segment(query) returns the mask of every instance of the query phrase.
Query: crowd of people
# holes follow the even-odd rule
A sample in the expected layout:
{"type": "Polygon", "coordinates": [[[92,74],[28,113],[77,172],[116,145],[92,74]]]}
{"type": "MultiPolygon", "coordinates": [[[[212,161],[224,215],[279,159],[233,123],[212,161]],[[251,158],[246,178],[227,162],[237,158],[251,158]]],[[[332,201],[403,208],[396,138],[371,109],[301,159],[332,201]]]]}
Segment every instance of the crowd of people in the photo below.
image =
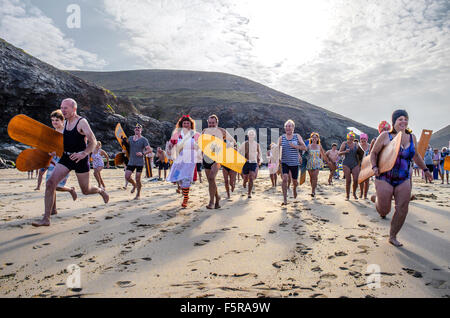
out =
{"type": "MultiPolygon", "coordinates": [[[[361,133],[358,141],[355,132],[350,131],[339,147],[334,142],[330,150],[324,150],[319,133],[313,131],[306,141],[295,130],[295,121],[287,120],[284,125],[284,132],[276,143],[272,143],[267,151],[267,161],[272,187],[277,187],[278,176],[281,176],[282,205],[288,205],[288,190],[296,199],[298,186],[303,183],[307,170],[311,188],[311,197],[315,198],[319,174],[325,166],[329,168],[328,184],[333,186],[333,179],[339,176],[339,168],[341,164],[345,180],[346,200],[350,200],[351,193],[354,200],[368,199],[370,178],[359,184],[359,199],[357,194],[359,175],[363,158],[369,156],[373,172],[376,195],[370,197],[382,219],[391,211],[392,197],[395,201],[395,211],[392,219],[389,242],[397,247],[402,245],[396,238],[405,221],[411,196],[412,174],[420,175],[419,168],[425,181],[429,182],[440,177],[443,184],[445,174],[448,182],[449,171],[443,169],[445,157],[449,155],[449,150],[428,148],[423,159],[418,153],[416,136],[408,129],[409,116],[405,110],[396,110],[392,115],[391,125],[386,120],[380,123],[378,129],[379,135],[370,142],[367,134],[361,133]],[[393,169],[382,173],[378,170],[378,156],[400,131],[402,134],[401,146],[393,169]]],[[[263,161],[262,152],[255,129],[248,130],[245,143],[240,144],[223,128],[219,127],[219,119],[215,114],[207,118],[208,127],[201,132],[196,131],[195,122],[188,114],[179,119],[165,148],[158,147],[155,153],[143,133],[143,126],[136,122],[133,135],[124,140],[127,156],[125,160],[125,190],[130,182],[133,187],[130,193],[136,193],[134,200],[139,200],[142,189],[141,176],[145,165],[147,169],[146,177],[152,177],[152,167],[158,168],[158,177],[153,180],[165,180],[176,185],[176,192],[182,195],[181,207],[187,208],[192,185],[197,181],[201,182],[203,169],[208,185],[209,200],[206,209],[221,209],[221,199],[216,181],[217,173],[222,170],[227,198],[229,200],[236,187],[236,182],[242,179],[242,187],[246,188],[248,200],[252,198],[255,181],[263,161]],[[240,172],[226,164],[217,162],[203,153],[199,145],[201,135],[212,135],[224,141],[226,147],[234,149],[246,159],[240,172]]],[[[54,153],[50,166],[40,170],[36,190],[40,189],[44,173],[47,172],[45,192],[45,212],[42,221],[34,222],[32,226],[50,226],[50,215],[57,214],[55,190],[69,192],[74,200],[78,199],[75,189],[65,186],[70,171],[74,170],[82,193],[86,195],[99,194],[106,204],[110,199],[102,175],[103,167],[109,168],[109,157],[95,137],[86,119],[77,115],[77,102],[69,98],[61,102],[61,109],[53,112],[50,116],[54,128],[64,135],[64,153],[60,159],[54,153]],[[91,186],[89,182],[89,172],[92,167],[98,186],[91,186]]]]}

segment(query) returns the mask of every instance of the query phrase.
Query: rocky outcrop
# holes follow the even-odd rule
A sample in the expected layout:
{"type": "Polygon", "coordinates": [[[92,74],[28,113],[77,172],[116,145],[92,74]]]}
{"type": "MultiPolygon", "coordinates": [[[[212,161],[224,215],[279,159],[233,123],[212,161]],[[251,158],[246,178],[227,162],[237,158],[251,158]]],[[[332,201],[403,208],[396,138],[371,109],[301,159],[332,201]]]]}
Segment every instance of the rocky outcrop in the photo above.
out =
{"type": "Polygon", "coordinates": [[[79,114],[87,118],[98,140],[102,141],[105,150],[111,154],[121,149],[114,137],[114,127],[120,121],[124,129],[129,134],[133,132],[132,128],[137,121],[144,126],[144,134],[154,147],[166,144],[165,140],[170,137],[169,123],[163,123],[146,115],[142,115],[127,97],[117,97],[107,89],[97,86],[64,71],[59,70],[31,56],[22,50],[0,39],[0,144],[7,144],[0,147],[0,155],[7,159],[15,160],[21,148],[7,135],[7,124],[12,117],[18,114],[25,114],[41,122],[51,126],[50,113],[59,107],[61,100],[68,97],[74,98],[77,102],[79,114]]]}

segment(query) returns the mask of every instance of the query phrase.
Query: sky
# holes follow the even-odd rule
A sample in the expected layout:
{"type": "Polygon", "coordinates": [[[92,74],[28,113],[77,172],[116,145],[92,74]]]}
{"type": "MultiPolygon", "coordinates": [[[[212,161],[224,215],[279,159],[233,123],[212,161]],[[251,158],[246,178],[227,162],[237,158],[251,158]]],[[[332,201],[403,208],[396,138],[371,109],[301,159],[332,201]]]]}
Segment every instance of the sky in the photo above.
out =
{"type": "Polygon", "coordinates": [[[93,71],[110,71],[144,69],[170,69],[221,72],[242,76],[310,103],[345,116],[375,128],[381,120],[390,120],[393,110],[401,108],[408,110],[411,128],[419,136],[422,129],[439,130],[450,124],[450,2],[446,0],[234,0],[57,0],[0,0],[0,37],[40,59],[61,69],[93,71]]]}

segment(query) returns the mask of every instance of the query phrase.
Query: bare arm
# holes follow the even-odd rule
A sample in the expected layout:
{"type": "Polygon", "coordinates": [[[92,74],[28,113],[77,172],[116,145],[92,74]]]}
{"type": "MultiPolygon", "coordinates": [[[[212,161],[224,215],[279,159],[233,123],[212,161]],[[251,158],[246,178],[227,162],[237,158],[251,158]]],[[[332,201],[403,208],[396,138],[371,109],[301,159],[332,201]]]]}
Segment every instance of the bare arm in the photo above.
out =
{"type": "Polygon", "coordinates": [[[340,149],[339,150],[338,155],[340,156],[344,155],[350,151],[348,150],[344,150],[345,148],[345,143],[344,141],[341,145],[340,149]]]}
{"type": "Polygon", "coordinates": [[[390,142],[387,132],[383,132],[376,140],[370,153],[370,158],[373,169],[376,176],[379,176],[379,171],[377,165],[378,159],[378,155],[383,148],[390,142]]]}

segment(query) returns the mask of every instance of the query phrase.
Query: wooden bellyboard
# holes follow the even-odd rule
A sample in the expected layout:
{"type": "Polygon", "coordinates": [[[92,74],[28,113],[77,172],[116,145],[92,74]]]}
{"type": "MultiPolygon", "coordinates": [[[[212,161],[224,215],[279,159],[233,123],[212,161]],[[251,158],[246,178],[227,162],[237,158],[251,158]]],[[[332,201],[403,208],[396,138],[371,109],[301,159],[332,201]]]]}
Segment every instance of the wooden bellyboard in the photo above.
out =
{"type": "Polygon", "coordinates": [[[49,167],[52,157],[47,153],[41,150],[37,149],[26,149],[20,153],[16,160],[16,168],[20,171],[24,172],[49,167]]]}
{"type": "Polygon", "coordinates": [[[125,154],[121,152],[119,153],[117,153],[114,159],[114,165],[117,166],[123,165],[125,161],[125,154]]]}
{"type": "Polygon", "coordinates": [[[218,163],[238,173],[242,173],[242,169],[246,161],[245,157],[238,153],[235,149],[226,147],[226,143],[221,139],[212,135],[206,134],[202,134],[198,140],[198,144],[200,148],[205,155],[213,160],[218,163]]]}
{"type": "Polygon", "coordinates": [[[48,154],[49,153],[55,152],[58,157],[62,156],[64,148],[63,143],[63,134],[25,115],[20,114],[11,119],[8,125],[8,133],[11,138],[17,141],[32,147],[43,151],[48,154]]]}
{"type": "MultiPolygon", "coordinates": [[[[394,167],[401,144],[402,136],[402,132],[400,132],[387,146],[383,148],[381,152],[378,155],[378,163],[377,165],[380,173],[383,173],[389,171],[394,167]]],[[[370,155],[363,158],[361,168],[358,179],[358,184],[363,182],[374,175],[370,159],[370,155]]]]}
{"type": "Polygon", "coordinates": [[[120,124],[121,123],[118,123],[115,128],[115,136],[119,143],[121,147],[126,153],[127,158],[129,158],[129,154],[127,149],[125,145],[122,141],[122,138],[127,138],[127,137],[122,128],[120,124]]]}
{"type": "Polygon", "coordinates": [[[432,134],[432,130],[425,130],[425,128],[422,132],[420,139],[418,143],[417,150],[421,157],[424,158],[424,156],[428,147],[432,134]]]}

